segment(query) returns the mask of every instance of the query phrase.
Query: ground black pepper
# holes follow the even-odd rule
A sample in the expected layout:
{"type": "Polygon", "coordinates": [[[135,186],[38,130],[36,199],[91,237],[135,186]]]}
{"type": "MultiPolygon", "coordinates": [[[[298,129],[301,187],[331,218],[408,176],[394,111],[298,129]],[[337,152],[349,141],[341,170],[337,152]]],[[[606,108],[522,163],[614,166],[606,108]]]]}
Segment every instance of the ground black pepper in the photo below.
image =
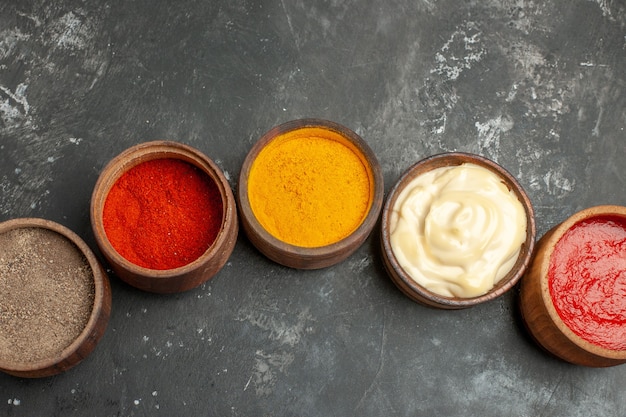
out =
{"type": "Polygon", "coordinates": [[[28,227],[13,230],[0,234],[0,360],[17,363],[25,363],[54,358],[70,345],[86,326],[93,308],[95,289],[93,273],[86,259],[75,245],[65,237],[49,229],[28,227]]]}

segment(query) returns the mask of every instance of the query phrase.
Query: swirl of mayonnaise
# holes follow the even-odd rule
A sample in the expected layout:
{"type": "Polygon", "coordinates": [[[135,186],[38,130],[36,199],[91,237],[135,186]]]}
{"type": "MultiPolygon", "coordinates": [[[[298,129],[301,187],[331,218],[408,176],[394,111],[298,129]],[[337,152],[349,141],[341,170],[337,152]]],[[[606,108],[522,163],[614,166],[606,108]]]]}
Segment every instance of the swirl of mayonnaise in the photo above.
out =
{"type": "Polygon", "coordinates": [[[456,166],[436,168],[413,179],[401,192],[395,202],[390,218],[390,244],[398,263],[413,280],[429,290],[440,295],[470,298],[485,294],[510,271],[517,259],[526,236],[526,217],[524,208],[513,192],[509,190],[498,175],[484,167],[469,163],[456,166]]]}

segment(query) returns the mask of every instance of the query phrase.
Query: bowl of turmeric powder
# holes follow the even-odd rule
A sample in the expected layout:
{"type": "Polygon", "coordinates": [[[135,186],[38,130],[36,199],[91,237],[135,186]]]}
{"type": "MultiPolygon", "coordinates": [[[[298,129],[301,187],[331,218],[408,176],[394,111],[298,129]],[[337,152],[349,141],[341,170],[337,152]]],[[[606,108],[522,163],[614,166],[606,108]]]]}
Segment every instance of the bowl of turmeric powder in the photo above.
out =
{"type": "Polygon", "coordinates": [[[378,220],[383,200],[384,187],[381,168],[374,153],[365,141],[352,130],[334,122],[318,119],[299,119],[276,126],[263,135],[252,147],[243,163],[238,181],[237,198],[243,230],[256,248],[268,258],[282,265],[298,269],[316,269],[328,267],[342,261],[356,251],[369,235],[378,220]]]}
{"type": "Polygon", "coordinates": [[[175,141],[152,141],[133,146],[112,159],[103,169],[93,190],[90,211],[92,228],[99,248],[117,276],[127,283],[142,290],[158,293],[177,293],[197,287],[218,273],[227,261],[234,248],[238,232],[237,210],[233,193],[221,169],[207,156],[193,147],[175,141]]]}

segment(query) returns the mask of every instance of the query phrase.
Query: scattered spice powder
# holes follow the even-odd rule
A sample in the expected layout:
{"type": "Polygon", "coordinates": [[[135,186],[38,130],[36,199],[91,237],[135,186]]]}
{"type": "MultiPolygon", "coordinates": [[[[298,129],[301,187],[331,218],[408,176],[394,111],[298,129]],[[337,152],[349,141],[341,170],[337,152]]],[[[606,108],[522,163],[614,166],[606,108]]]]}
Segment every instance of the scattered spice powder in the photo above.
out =
{"type": "Polygon", "coordinates": [[[373,200],[373,175],[361,152],[339,133],[318,127],[306,127],[287,132],[276,138],[261,150],[251,167],[248,179],[248,195],[252,211],[259,222],[271,235],[287,243],[302,247],[320,247],[340,241],[358,228],[365,218],[373,200]]]}
{"type": "Polygon", "coordinates": [[[76,339],[84,329],[90,317],[95,297],[95,287],[93,273],[86,259],[74,244],[62,235],[48,229],[27,227],[13,230],[0,234],[0,360],[16,363],[28,363],[52,358],[58,355],[76,339]]]}
{"type": "Polygon", "coordinates": [[[182,160],[171,158],[163,158],[143,162],[130,169],[119,178],[108,193],[103,210],[103,221],[106,234],[109,240],[118,253],[129,261],[139,266],[156,270],[172,269],[186,265],[200,257],[213,243],[221,228],[223,217],[223,203],[216,183],[205,173],[193,165],[182,160]]]}

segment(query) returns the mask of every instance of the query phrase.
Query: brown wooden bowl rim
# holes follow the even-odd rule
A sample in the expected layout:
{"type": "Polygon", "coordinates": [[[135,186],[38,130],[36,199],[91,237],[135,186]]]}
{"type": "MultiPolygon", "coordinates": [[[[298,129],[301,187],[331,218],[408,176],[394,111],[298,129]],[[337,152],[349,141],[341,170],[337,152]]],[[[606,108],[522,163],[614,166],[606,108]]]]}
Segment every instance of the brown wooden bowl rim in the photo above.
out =
{"type": "Polygon", "coordinates": [[[447,309],[458,309],[470,307],[500,297],[516,285],[524,274],[530,264],[535,244],[536,228],[533,206],[525,191],[515,177],[499,164],[481,155],[464,152],[445,152],[429,156],[416,162],[403,172],[391,190],[383,208],[381,234],[383,253],[391,268],[390,275],[393,280],[398,280],[413,293],[409,295],[418,300],[426,300],[425,304],[436,306],[447,309]],[[427,289],[413,280],[399,264],[391,248],[390,239],[389,221],[393,206],[398,196],[405,186],[415,177],[438,167],[460,165],[464,163],[473,163],[488,169],[502,178],[509,189],[513,190],[525,209],[527,222],[527,235],[518,259],[510,272],[504,277],[487,293],[476,297],[467,298],[442,296],[427,289]]]}
{"type": "Polygon", "coordinates": [[[100,249],[118,265],[133,274],[153,279],[165,279],[176,278],[200,268],[217,255],[228,240],[228,234],[237,220],[235,199],[230,186],[222,171],[212,159],[194,147],[179,142],[167,140],[156,140],[138,144],[126,149],[115,157],[103,168],[92,192],[90,211],[92,226],[96,240],[100,249]],[[182,160],[195,166],[211,178],[218,187],[223,204],[222,223],[217,236],[209,248],[199,257],[187,264],[176,268],[161,270],[152,269],[136,265],[122,256],[113,246],[106,235],[102,217],[104,203],[109,192],[114,183],[127,171],[143,162],[158,159],[171,159],[169,158],[182,160]]]}
{"type": "Polygon", "coordinates": [[[550,234],[543,245],[545,252],[544,256],[540,265],[540,282],[542,299],[551,320],[563,335],[574,344],[586,351],[605,358],[622,360],[626,359],[626,349],[622,350],[618,350],[608,349],[590,342],[577,335],[565,324],[556,310],[549,290],[548,281],[548,272],[551,256],[554,248],[564,234],[574,226],[582,221],[598,217],[618,217],[626,220],[626,207],[617,205],[599,205],[583,209],[575,213],[553,228],[550,234]]]}
{"type": "MultiPolygon", "coordinates": [[[[108,297],[110,302],[111,294],[104,289],[108,287],[107,279],[95,255],[90,248],[78,235],[68,228],[58,223],[45,219],[30,217],[13,219],[0,223],[0,234],[16,229],[31,228],[37,228],[46,229],[57,233],[72,243],[85,257],[93,274],[94,286],[94,300],[89,319],[84,328],[74,341],[54,357],[31,362],[12,362],[0,358],[0,369],[13,373],[28,373],[51,368],[67,359],[86,343],[91,336],[93,331],[98,324],[108,297]]],[[[108,321],[106,316],[105,326],[108,321]]]]}
{"type": "MultiPolygon", "coordinates": [[[[381,166],[374,152],[363,138],[351,129],[338,123],[327,120],[314,118],[303,118],[289,121],[278,125],[266,132],[253,146],[248,153],[241,168],[237,189],[238,205],[240,212],[256,235],[275,252],[301,258],[306,265],[309,261],[313,263],[322,259],[333,259],[337,253],[349,250],[361,242],[363,236],[369,234],[378,220],[382,206],[382,198],[384,194],[384,183],[381,166]],[[372,173],[374,190],[370,208],[362,222],[352,233],[340,240],[327,245],[316,247],[303,247],[287,243],[273,236],[259,223],[251,209],[248,196],[247,181],[253,162],[263,148],[279,136],[285,133],[305,128],[320,128],[329,130],[341,136],[355,146],[369,165],[372,173]]],[[[342,260],[340,259],[332,262],[329,266],[342,260]]]]}

